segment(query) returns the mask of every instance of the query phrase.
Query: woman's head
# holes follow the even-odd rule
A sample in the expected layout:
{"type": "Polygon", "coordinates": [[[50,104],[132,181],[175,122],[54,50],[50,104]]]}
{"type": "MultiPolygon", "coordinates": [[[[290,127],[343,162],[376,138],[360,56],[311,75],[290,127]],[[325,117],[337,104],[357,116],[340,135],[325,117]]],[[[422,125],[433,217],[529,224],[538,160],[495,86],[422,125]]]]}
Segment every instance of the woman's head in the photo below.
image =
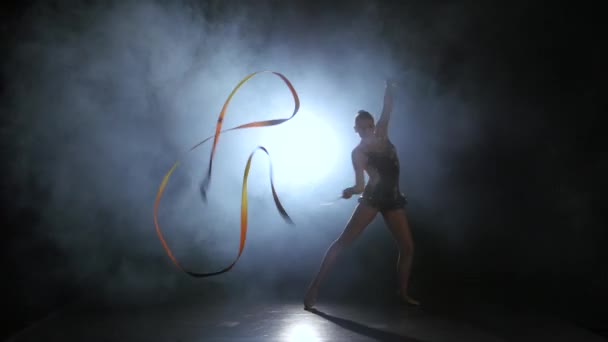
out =
{"type": "Polygon", "coordinates": [[[359,110],[355,117],[355,125],[354,129],[360,136],[363,139],[373,136],[375,128],[375,124],[373,116],[368,112],[364,110],[359,110]]]}

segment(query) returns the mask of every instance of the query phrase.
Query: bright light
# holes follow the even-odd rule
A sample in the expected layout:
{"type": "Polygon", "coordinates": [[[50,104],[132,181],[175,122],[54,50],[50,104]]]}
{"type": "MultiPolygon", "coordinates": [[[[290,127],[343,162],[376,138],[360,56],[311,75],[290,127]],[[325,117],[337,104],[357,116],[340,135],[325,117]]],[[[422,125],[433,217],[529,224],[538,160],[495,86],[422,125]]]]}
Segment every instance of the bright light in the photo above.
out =
{"type": "Polygon", "coordinates": [[[301,323],[296,325],[291,326],[287,328],[284,342],[320,342],[321,340],[317,334],[315,330],[312,325],[306,324],[301,323]]]}
{"type": "Polygon", "coordinates": [[[348,155],[345,159],[343,155],[345,152],[342,139],[334,129],[328,124],[328,120],[311,112],[303,111],[286,123],[278,126],[262,136],[262,145],[267,146],[276,166],[277,177],[279,172],[284,177],[289,177],[289,186],[313,186],[323,182],[328,175],[337,167],[340,160],[350,160],[348,155]]]}

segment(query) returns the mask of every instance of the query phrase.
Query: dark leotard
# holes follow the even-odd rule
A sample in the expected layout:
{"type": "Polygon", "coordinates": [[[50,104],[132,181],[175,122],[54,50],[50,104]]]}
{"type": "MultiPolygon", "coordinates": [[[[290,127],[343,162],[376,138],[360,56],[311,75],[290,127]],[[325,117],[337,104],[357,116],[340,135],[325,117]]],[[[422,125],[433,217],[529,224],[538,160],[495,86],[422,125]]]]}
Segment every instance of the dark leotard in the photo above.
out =
{"type": "Polygon", "coordinates": [[[376,173],[378,178],[376,184],[367,184],[362,195],[358,202],[366,204],[375,208],[382,212],[391,210],[404,208],[407,203],[406,197],[400,192],[399,183],[399,178],[400,168],[395,147],[390,141],[387,141],[387,146],[379,151],[371,151],[365,152],[368,158],[367,165],[367,169],[376,173]]]}

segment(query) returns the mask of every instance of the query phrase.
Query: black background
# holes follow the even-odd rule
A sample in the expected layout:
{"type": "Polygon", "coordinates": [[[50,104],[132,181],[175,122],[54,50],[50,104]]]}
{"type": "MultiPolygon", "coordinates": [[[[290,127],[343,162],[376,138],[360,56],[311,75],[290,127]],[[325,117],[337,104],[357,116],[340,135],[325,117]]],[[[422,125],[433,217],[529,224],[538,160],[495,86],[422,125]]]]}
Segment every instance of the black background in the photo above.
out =
{"type": "MultiPolygon", "coordinates": [[[[444,184],[450,196],[461,191],[476,197],[481,204],[469,219],[466,253],[451,252],[437,247],[425,228],[434,224],[433,217],[442,216],[431,208],[410,212],[420,258],[416,259],[413,285],[420,293],[457,292],[465,288],[503,298],[524,298],[526,303],[557,313],[595,331],[605,332],[608,278],[604,262],[606,258],[605,177],[608,166],[603,142],[605,126],[600,118],[605,66],[600,9],[580,3],[571,7],[550,2],[517,3],[463,2],[452,6],[469,14],[460,38],[450,41],[423,34],[415,41],[408,40],[407,30],[423,30],[441,22],[436,10],[451,3],[447,1],[406,2],[381,0],[382,33],[396,58],[413,64],[436,80],[438,95],[458,87],[461,98],[475,103],[486,115],[479,119],[484,131],[484,143],[452,156],[453,166],[444,184]],[[407,54],[412,47],[418,51],[414,59],[407,54]]],[[[58,267],[70,257],[50,240],[37,236],[34,227],[41,223],[40,208],[44,206],[49,191],[34,177],[26,184],[12,182],[14,147],[3,133],[2,148],[4,165],[1,196],[3,224],[3,312],[9,316],[7,334],[20,328],[86,293],[95,297],[95,282],[79,283],[69,276],[44,277],[44,269],[58,267]],[[15,203],[16,193],[31,199],[27,205],[15,203]],[[20,241],[35,241],[24,251],[17,247],[20,241]]],[[[0,22],[3,58],[12,58],[12,51],[29,33],[28,11],[37,5],[33,0],[2,4],[0,22]]],[[[304,24],[320,11],[338,16],[347,16],[358,9],[347,1],[321,2],[268,2],[264,5],[277,8],[296,7],[304,24]]],[[[15,71],[2,67],[3,81],[0,88],[3,131],[20,129],[11,124],[21,114],[15,110],[11,89],[15,71]]],[[[214,2],[205,15],[209,20],[224,20],[232,3],[214,2]]],[[[351,282],[351,291],[374,287],[380,281],[367,276],[351,282]]],[[[307,280],[297,279],[279,284],[281,288],[297,288],[288,292],[301,292],[307,280]]],[[[289,27],[296,36],[306,31],[306,24],[289,27]]],[[[110,260],[107,272],[113,272],[110,260]]]]}

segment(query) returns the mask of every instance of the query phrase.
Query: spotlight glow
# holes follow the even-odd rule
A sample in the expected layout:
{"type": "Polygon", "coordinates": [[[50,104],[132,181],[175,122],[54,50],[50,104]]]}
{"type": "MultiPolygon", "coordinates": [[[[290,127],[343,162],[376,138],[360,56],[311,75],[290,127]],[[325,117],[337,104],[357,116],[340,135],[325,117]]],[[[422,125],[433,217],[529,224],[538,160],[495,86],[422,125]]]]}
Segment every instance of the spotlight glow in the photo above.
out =
{"type": "Polygon", "coordinates": [[[289,175],[289,186],[304,186],[317,185],[325,180],[337,166],[343,151],[342,140],[334,129],[321,117],[303,110],[297,117],[262,137],[264,146],[269,146],[270,152],[274,160],[280,161],[276,166],[282,175],[289,175]]]}
{"type": "Polygon", "coordinates": [[[286,330],[285,339],[282,341],[289,342],[320,342],[321,340],[312,325],[303,323],[300,323],[295,325],[289,326],[286,330]]]}

